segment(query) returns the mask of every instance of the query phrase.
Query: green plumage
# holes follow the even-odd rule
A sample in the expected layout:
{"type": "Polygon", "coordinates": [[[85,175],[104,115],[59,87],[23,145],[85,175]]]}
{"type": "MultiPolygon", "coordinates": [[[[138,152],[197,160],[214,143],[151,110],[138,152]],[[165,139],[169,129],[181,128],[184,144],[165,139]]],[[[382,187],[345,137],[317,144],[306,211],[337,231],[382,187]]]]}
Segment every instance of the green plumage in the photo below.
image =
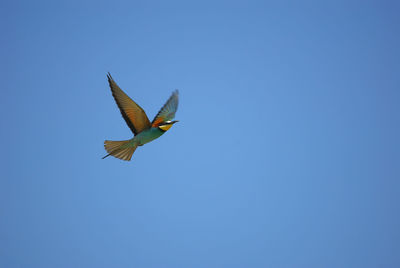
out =
{"type": "Polygon", "coordinates": [[[163,131],[158,128],[153,128],[152,126],[152,128],[145,130],[139,133],[131,140],[133,145],[141,146],[154,140],[161,136],[161,135],[165,133],[165,131],[163,131]]]}

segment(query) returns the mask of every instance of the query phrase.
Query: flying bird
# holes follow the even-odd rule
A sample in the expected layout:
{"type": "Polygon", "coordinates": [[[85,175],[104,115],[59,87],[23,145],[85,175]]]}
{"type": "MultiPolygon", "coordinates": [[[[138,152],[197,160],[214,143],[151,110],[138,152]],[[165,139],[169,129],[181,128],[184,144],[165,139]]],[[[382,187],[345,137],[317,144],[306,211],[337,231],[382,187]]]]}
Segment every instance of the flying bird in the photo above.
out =
{"type": "Polygon", "coordinates": [[[171,96],[155,117],[152,122],[150,122],[144,110],[127,95],[120,88],[113,79],[109,72],[107,78],[114,98],[124,119],[134,135],[132,139],[121,141],[117,141],[105,140],[104,145],[105,148],[108,153],[103,159],[111,155],[122,160],[130,161],[133,154],[138,146],[141,146],[154,140],[162,135],[172,127],[177,121],[171,121],[174,119],[178,106],[178,91],[173,92],[171,96]]]}

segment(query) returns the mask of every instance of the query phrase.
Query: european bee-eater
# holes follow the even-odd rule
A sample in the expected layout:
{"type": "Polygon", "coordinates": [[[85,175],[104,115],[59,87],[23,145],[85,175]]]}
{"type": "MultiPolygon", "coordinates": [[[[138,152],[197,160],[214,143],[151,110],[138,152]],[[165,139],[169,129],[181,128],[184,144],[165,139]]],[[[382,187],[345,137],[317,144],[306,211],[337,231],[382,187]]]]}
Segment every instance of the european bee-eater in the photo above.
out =
{"type": "Polygon", "coordinates": [[[143,109],[121,90],[108,72],[107,78],[114,98],[124,119],[134,135],[133,139],[121,141],[113,141],[107,140],[103,143],[105,148],[108,153],[103,159],[110,155],[123,160],[130,161],[133,154],[137,147],[145,144],[159,137],[172,127],[172,125],[179,121],[171,121],[175,116],[178,106],[178,91],[176,90],[171,96],[155,117],[151,123],[143,109]]]}

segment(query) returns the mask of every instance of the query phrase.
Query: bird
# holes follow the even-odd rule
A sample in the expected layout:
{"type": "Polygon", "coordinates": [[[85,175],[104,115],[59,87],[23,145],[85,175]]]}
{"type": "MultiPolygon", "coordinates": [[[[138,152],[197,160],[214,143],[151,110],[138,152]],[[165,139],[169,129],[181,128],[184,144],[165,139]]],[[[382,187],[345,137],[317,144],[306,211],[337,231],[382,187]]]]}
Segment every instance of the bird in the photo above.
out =
{"type": "Polygon", "coordinates": [[[172,121],[178,108],[179,94],[178,90],[175,90],[167,101],[154,118],[152,122],[150,122],[144,110],[125,93],[117,84],[109,72],[107,75],[108,82],[113,96],[122,116],[133,133],[134,137],[128,140],[118,141],[104,140],[104,147],[108,154],[101,159],[103,159],[111,155],[122,160],[129,161],[131,160],[133,154],[137,148],[158,138],[171,128],[174,124],[178,122],[177,120],[172,121]]]}

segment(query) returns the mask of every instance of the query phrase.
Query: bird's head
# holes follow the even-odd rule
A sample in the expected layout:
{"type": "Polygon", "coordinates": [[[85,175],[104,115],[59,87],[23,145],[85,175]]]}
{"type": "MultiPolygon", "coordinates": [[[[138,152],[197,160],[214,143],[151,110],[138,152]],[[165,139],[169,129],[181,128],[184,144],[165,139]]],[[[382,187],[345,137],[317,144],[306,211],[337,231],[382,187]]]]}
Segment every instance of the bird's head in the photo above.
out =
{"type": "Polygon", "coordinates": [[[180,122],[176,120],[174,121],[166,121],[162,123],[158,126],[158,128],[165,132],[165,131],[169,130],[172,126],[174,124],[178,122],[180,122]]]}

